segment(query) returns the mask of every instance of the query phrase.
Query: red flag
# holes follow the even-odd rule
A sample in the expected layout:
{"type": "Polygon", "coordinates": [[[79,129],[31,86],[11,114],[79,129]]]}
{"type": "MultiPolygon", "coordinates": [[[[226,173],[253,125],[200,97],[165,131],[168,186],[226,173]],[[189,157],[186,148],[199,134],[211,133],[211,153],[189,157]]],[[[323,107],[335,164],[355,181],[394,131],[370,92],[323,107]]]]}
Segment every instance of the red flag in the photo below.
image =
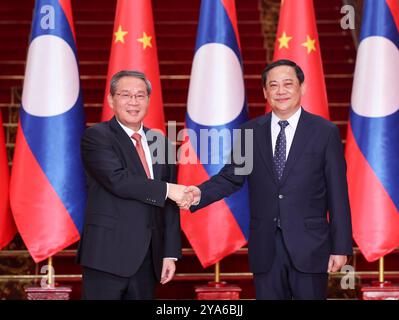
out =
{"type": "Polygon", "coordinates": [[[1,175],[0,182],[0,249],[7,245],[13,238],[16,232],[16,228],[11,213],[9,203],[9,180],[8,163],[5,146],[4,132],[2,126],[2,116],[0,111],[0,177],[1,175]]]}
{"type": "Polygon", "coordinates": [[[147,116],[144,121],[145,126],[152,128],[158,128],[165,133],[163,105],[156,43],[155,36],[151,0],[118,0],[116,10],[113,35],[111,49],[103,108],[102,116],[102,120],[108,120],[114,115],[108,104],[107,97],[110,87],[109,83],[112,76],[119,71],[124,70],[134,70],[143,72],[151,82],[153,90],[151,94],[150,105],[147,116]]]}
{"type": "Polygon", "coordinates": [[[329,115],[327,98],[318,35],[314,11],[313,0],[283,0],[281,4],[278,28],[274,52],[274,60],[283,59],[288,59],[294,61],[301,67],[305,75],[306,92],[302,98],[302,105],[308,111],[328,119],[329,115]]]}

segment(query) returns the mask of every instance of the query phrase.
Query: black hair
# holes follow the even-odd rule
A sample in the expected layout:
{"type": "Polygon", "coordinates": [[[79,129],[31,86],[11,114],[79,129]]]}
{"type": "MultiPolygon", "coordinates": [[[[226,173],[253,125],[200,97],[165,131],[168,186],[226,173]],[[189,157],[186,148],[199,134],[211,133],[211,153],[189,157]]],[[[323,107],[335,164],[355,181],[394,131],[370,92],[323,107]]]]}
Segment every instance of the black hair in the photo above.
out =
{"type": "Polygon", "coordinates": [[[302,70],[299,65],[292,61],[287,59],[281,59],[275,61],[271,63],[266,66],[262,73],[262,86],[264,87],[266,86],[267,76],[268,72],[272,69],[279,66],[289,66],[293,67],[295,71],[300,84],[304,83],[305,76],[302,70]]]}

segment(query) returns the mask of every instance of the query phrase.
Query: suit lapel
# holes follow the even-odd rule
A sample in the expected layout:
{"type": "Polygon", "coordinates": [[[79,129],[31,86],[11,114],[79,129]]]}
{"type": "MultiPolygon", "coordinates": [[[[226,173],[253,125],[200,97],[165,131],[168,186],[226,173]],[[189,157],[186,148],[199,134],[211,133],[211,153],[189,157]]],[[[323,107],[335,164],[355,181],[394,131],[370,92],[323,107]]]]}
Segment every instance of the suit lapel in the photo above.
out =
{"type": "Polygon", "coordinates": [[[256,142],[257,142],[259,151],[267,169],[268,169],[275,182],[278,183],[277,175],[274,169],[273,162],[272,144],[271,137],[271,112],[264,117],[260,118],[258,121],[258,126],[255,130],[254,134],[256,142]]]}
{"type": "Polygon", "coordinates": [[[308,142],[312,133],[312,124],[307,113],[303,108],[301,114],[295,133],[288,157],[280,183],[283,184],[288,176],[289,172],[298,160],[302,153],[305,148],[305,146],[308,142]]]}
{"type": "Polygon", "coordinates": [[[141,160],[131,139],[122,128],[117,121],[114,116],[109,122],[111,127],[115,134],[119,143],[121,144],[123,153],[127,155],[128,161],[128,165],[131,164],[144,176],[147,177],[146,173],[142,164],[141,160]]]}

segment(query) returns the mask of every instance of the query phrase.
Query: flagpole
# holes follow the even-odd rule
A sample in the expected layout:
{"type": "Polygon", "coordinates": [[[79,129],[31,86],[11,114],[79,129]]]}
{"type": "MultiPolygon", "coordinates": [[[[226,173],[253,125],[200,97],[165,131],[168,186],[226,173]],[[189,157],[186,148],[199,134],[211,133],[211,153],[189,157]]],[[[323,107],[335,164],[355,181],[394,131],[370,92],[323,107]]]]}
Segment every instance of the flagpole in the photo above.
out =
{"type": "Polygon", "coordinates": [[[26,293],[28,300],[69,300],[72,289],[70,286],[60,286],[56,287],[54,277],[55,279],[54,273],[55,274],[53,266],[53,260],[51,255],[47,261],[47,265],[42,267],[47,267],[47,276],[43,277],[39,287],[27,287],[24,289],[26,293]]]}
{"type": "Polygon", "coordinates": [[[384,257],[380,257],[382,258],[379,258],[379,283],[382,284],[384,283],[384,257]]]}
{"type": "Polygon", "coordinates": [[[53,264],[52,257],[51,255],[48,259],[48,280],[47,282],[49,287],[53,287],[54,286],[53,281],[53,264]]]}
{"type": "Polygon", "coordinates": [[[220,264],[218,261],[215,265],[215,283],[219,283],[220,281],[220,264]]]}

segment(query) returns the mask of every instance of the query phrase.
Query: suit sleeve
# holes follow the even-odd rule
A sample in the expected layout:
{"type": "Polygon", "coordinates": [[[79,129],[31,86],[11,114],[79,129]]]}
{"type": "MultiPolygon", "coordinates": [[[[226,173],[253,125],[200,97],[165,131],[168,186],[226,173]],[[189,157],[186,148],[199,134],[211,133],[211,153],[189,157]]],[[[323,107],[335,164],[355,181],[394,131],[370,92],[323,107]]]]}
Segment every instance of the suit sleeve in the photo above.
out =
{"type": "Polygon", "coordinates": [[[82,158],[86,172],[89,176],[97,181],[101,186],[114,195],[123,199],[128,199],[137,200],[152,205],[163,207],[165,204],[166,186],[166,182],[148,179],[140,175],[134,174],[128,170],[122,160],[121,152],[113,139],[104,132],[95,128],[90,128],[86,130],[81,143],[82,158]]]}
{"type": "Polygon", "coordinates": [[[244,129],[241,128],[241,138],[240,143],[235,143],[233,151],[231,153],[230,159],[232,160],[230,164],[226,164],[220,171],[220,172],[212,177],[207,181],[198,186],[201,191],[201,199],[198,205],[190,207],[190,211],[195,212],[195,211],[207,206],[212,203],[229,196],[240,189],[243,185],[246,179],[246,175],[236,173],[241,171],[237,170],[245,166],[245,163],[239,164],[234,161],[234,154],[241,154],[241,150],[245,150],[245,142],[244,129]]]}
{"type": "MultiPolygon", "coordinates": [[[[175,203],[171,200],[167,199],[165,204],[164,211],[165,230],[164,253],[164,257],[182,258],[181,249],[181,235],[180,220],[179,209],[175,203]]],[[[168,182],[176,183],[176,164],[168,164],[169,174],[169,178],[168,182]]]]}
{"type": "Polygon", "coordinates": [[[348,190],[346,175],[346,164],[342,145],[338,129],[335,125],[330,135],[326,151],[326,160],[325,172],[328,194],[328,204],[332,242],[331,254],[342,255],[353,255],[352,243],[352,231],[348,190]]]}

